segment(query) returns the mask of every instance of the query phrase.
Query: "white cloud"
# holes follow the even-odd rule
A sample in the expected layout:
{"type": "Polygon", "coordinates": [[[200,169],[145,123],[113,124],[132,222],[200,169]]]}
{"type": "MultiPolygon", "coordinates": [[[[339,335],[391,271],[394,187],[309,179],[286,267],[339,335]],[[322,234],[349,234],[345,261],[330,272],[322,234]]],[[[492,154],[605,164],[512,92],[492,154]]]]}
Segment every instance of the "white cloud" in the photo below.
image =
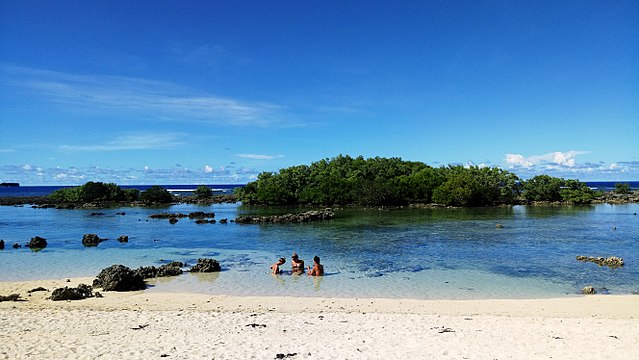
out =
{"type": "Polygon", "coordinates": [[[279,158],[284,158],[284,155],[276,155],[256,154],[236,154],[237,157],[244,158],[258,160],[269,160],[279,158]]]}
{"type": "Polygon", "coordinates": [[[213,173],[214,169],[210,166],[209,165],[205,165],[204,168],[204,172],[207,173],[213,173]]]}
{"type": "Polygon", "coordinates": [[[26,171],[29,171],[33,169],[33,167],[31,165],[27,164],[26,164],[22,166],[22,169],[26,171]]]}

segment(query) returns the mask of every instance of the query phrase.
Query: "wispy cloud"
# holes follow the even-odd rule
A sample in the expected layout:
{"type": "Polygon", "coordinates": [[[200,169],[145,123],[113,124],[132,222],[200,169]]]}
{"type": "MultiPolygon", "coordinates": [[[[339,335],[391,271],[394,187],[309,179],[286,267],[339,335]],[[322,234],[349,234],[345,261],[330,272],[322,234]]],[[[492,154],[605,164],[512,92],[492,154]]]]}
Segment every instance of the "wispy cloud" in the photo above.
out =
{"type": "Polygon", "coordinates": [[[168,133],[166,134],[138,134],[124,135],[116,138],[103,144],[91,145],[61,145],[60,150],[67,152],[79,152],[102,151],[122,151],[139,150],[162,149],[172,149],[184,143],[180,140],[186,135],[181,133],[168,133]]]}
{"type": "Polygon", "coordinates": [[[284,106],[269,102],[244,100],[218,96],[172,83],[130,77],[95,75],[79,75],[36,69],[8,66],[0,66],[0,70],[9,85],[33,91],[41,98],[64,107],[70,111],[77,109],[102,112],[108,111],[119,112],[126,111],[155,119],[167,120],[208,122],[226,126],[295,126],[299,125],[286,123],[283,113],[284,106]]]}
{"type": "Polygon", "coordinates": [[[237,157],[243,158],[257,160],[270,160],[275,159],[284,158],[284,155],[277,155],[257,154],[236,154],[237,157]]]}

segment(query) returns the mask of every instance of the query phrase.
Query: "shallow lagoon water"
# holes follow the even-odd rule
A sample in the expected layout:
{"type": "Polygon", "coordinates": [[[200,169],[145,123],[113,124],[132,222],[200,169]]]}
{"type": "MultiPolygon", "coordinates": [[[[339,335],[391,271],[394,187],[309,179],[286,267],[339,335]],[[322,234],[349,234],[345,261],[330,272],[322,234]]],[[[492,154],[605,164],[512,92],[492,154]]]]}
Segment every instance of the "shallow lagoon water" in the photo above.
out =
{"type": "Polygon", "coordinates": [[[217,274],[185,274],[180,277],[152,280],[150,291],[200,292],[209,294],[416,298],[427,299],[505,298],[533,298],[577,295],[583,286],[592,285],[613,294],[639,293],[639,220],[637,204],[578,207],[512,207],[461,209],[340,210],[333,221],[303,224],[240,225],[234,223],[197,225],[193,220],[183,219],[173,226],[166,220],[149,219],[149,215],[161,212],[215,212],[217,220],[224,218],[233,219],[242,214],[296,212],[303,209],[252,208],[231,204],[208,206],[182,205],[160,208],[126,208],[91,210],[34,209],[29,207],[0,207],[0,237],[7,243],[7,249],[0,251],[0,281],[10,281],[87,276],[95,276],[101,269],[117,263],[132,267],[158,265],[176,259],[193,265],[199,257],[213,257],[221,263],[223,271],[217,274]],[[294,250],[310,265],[315,254],[321,256],[328,275],[321,279],[292,275],[272,276],[267,268],[280,256],[286,257],[288,267],[294,250]],[[612,269],[574,260],[576,255],[623,257],[627,265],[622,268],[612,269]],[[49,247],[37,252],[9,247],[16,241],[24,245],[34,235],[46,237],[49,247]],[[94,248],[82,247],[81,238],[87,232],[111,239],[94,248]],[[119,235],[129,235],[129,243],[120,243],[116,240],[119,235]],[[496,229],[495,224],[504,224],[503,229],[496,229]],[[105,213],[100,216],[91,216],[95,212],[105,213]]]}

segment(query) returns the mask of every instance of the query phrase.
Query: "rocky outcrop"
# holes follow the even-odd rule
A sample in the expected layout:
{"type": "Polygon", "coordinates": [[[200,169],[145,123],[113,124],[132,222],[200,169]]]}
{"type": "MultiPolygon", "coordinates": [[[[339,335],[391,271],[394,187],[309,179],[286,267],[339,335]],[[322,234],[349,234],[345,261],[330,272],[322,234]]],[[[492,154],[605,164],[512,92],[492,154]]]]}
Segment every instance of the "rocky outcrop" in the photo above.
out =
{"type": "Polygon", "coordinates": [[[174,218],[178,219],[179,218],[185,218],[189,216],[187,214],[177,213],[159,213],[157,214],[153,214],[149,216],[149,218],[156,219],[169,219],[174,218]]]}
{"type": "Polygon", "coordinates": [[[616,268],[624,266],[624,259],[614,256],[606,258],[600,257],[591,257],[580,255],[575,257],[578,261],[587,262],[592,262],[597,264],[600,266],[607,266],[611,268],[616,268]]]}
{"type": "Polygon", "coordinates": [[[32,249],[42,249],[46,247],[47,245],[47,240],[43,238],[38,236],[34,236],[26,246],[32,249]]]}
{"type": "Polygon", "coordinates": [[[113,265],[110,267],[102,270],[93,283],[93,288],[101,288],[105,291],[133,291],[146,289],[146,284],[142,276],[124,265],[113,265]]]}
{"type": "Polygon", "coordinates": [[[162,277],[177,276],[183,273],[182,267],[186,266],[181,262],[171,262],[161,266],[157,268],[153,266],[147,267],[140,267],[134,271],[145,279],[158,277],[162,277]]]}
{"type": "Polygon", "coordinates": [[[595,294],[597,293],[596,289],[592,286],[586,286],[581,290],[582,294],[590,295],[595,294]]]}
{"type": "Polygon", "coordinates": [[[121,244],[122,243],[128,242],[128,236],[126,235],[122,235],[118,237],[118,240],[121,244]]]}
{"type": "Polygon", "coordinates": [[[214,259],[203,258],[199,258],[197,264],[193,266],[190,270],[190,272],[214,272],[221,271],[221,267],[219,263],[214,259]]]}
{"type": "Polygon", "coordinates": [[[71,288],[67,287],[54,289],[51,294],[50,298],[52,301],[75,300],[80,300],[94,296],[91,286],[83,284],[79,284],[77,288],[71,288]]]}
{"type": "Polygon", "coordinates": [[[315,221],[331,220],[334,216],[334,213],[329,210],[323,210],[319,211],[310,211],[297,214],[291,214],[267,216],[240,216],[234,221],[239,224],[253,224],[276,223],[301,223],[315,221]]]}
{"type": "Polygon", "coordinates": [[[210,213],[200,212],[192,212],[188,214],[188,217],[191,219],[203,219],[208,218],[210,219],[215,217],[215,213],[211,212],[210,213]]]}
{"type": "Polygon", "coordinates": [[[98,235],[94,234],[85,234],[82,240],[82,244],[87,247],[93,246],[97,246],[100,242],[107,240],[105,239],[101,239],[98,235]]]}
{"type": "Polygon", "coordinates": [[[19,301],[20,299],[20,295],[18,294],[9,294],[11,295],[3,296],[5,295],[0,295],[0,302],[7,301],[19,301]]]}

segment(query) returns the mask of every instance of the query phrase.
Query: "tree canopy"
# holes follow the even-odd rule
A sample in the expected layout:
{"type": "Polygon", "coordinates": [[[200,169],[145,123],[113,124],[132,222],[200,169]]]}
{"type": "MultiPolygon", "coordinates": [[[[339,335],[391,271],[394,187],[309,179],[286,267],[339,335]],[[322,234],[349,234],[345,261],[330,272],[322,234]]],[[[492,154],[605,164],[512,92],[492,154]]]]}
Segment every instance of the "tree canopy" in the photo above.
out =
{"type": "Polygon", "coordinates": [[[354,158],[347,155],[340,155],[330,159],[323,159],[308,165],[300,165],[282,169],[278,173],[262,172],[256,180],[236,190],[239,200],[247,204],[286,205],[308,204],[315,205],[362,205],[366,206],[401,205],[412,203],[434,203],[449,206],[485,206],[516,203],[522,200],[535,201],[563,201],[581,204],[591,202],[595,193],[582,183],[575,180],[566,180],[543,175],[524,181],[514,173],[495,167],[487,167],[451,165],[435,168],[421,162],[405,161],[399,158],[373,158],[365,159],[361,156],[354,158]]]}

